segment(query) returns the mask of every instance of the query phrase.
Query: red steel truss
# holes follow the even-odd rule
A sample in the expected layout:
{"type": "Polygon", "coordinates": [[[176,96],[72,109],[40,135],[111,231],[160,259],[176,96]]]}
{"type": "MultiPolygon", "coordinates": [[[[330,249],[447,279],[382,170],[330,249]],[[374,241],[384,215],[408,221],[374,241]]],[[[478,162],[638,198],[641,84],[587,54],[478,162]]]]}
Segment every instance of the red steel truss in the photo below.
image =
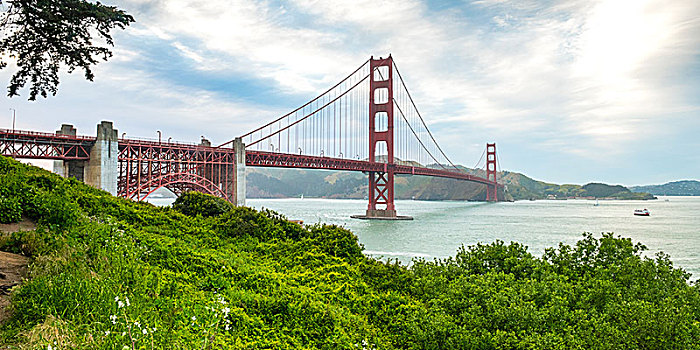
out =
{"type": "Polygon", "coordinates": [[[384,171],[386,168],[384,163],[374,163],[366,161],[342,159],[337,158],[289,154],[257,151],[248,151],[246,153],[246,166],[273,167],[296,168],[317,169],[334,170],[357,171],[384,171]]]}
{"type": "MultiPolygon", "coordinates": [[[[194,189],[224,198],[231,201],[233,197],[233,171],[234,153],[232,149],[210,147],[176,143],[166,143],[129,139],[119,139],[119,164],[118,193],[120,197],[142,200],[158,188],[165,187],[177,194],[194,189]]],[[[89,161],[91,148],[95,142],[96,137],[75,136],[29,131],[0,129],[0,154],[14,158],[67,160],[76,161],[89,161]]]]}
{"type": "Polygon", "coordinates": [[[89,159],[90,148],[94,142],[95,138],[93,137],[58,135],[50,133],[46,133],[30,131],[0,129],[0,154],[10,157],[16,158],[39,159],[74,160],[85,160],[89,159]]]}
{"type": "Polygon", "coordinates": [[[234,174],[233,167],[235,155],[232,149],[171,143],[166,143],[127,139],[119,139],[119,168],[118,195],[127,198],[142,200],[159,188],[165,187],[178,194],[186,190],[194,189],[233,201],[233,186],[234,174]]]}

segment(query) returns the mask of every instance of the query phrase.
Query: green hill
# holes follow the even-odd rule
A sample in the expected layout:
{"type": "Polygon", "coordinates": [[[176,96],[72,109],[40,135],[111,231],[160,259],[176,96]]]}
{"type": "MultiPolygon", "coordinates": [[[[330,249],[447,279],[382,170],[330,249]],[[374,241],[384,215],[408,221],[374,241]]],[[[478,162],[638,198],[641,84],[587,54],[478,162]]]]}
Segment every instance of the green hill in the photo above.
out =
{"type": "Polygon", "coordinates": [[[355,235],[341,227],[324,225],[300,226],[273,212],[233,206],[217,198],[192,192],[182,196],[169,208],[117,198],[73,180],[69,180],[0,156],[0,224],[22,220],[36,222],[36,230],[0,232],[0,250],[29,256],[29,279],[11,289],[10,307],[0,312],[4,320],[0,326],[0,346],[4,349],[534,349],[700,349],[700,287],[689,284],[689,275],[673,265],[666,254],[646,258],[643,245],[607,233],[598,238],[586,233],[574,246],[563,244],[533,255],[521,244],[499,242],[459,248],[454,258],[433,261],[415,260],[410,267],[365,257],[355,235]]]}
{"type": "Polygon", "coordinates": [[[700,196],[700,181],[692,180],[686,180],[684,181],[679,181],[671,182],[661,185],[634,186],[629,188],[634,192],[647,192],[656,195],[681,196],[700,196]]]}

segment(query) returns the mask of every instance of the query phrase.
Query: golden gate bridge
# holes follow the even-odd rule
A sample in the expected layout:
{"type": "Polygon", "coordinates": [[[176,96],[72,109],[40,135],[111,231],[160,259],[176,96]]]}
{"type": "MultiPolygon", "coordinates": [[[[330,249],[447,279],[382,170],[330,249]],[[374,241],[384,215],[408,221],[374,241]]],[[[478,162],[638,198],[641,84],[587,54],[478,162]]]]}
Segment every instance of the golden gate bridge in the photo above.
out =
{"type": "Polygon", "coordinates": [[[394,198],[394,179],[396,175],[417,175],[457,179],[484,184],[487,201],[498,201],[497,160],[495,143],[487,143],[484,177],[469,173],[455,166],[438,144],[419,111],[391,55],[385,58],[370,58],[344,79],[302,106],[250,132],[215,147],[205,140],[198,144],[152,141],[120,137],[110,121],[98,125],[96,137],[79,136],[71,125],[64,125],[55,133],[0,129],[0,154],[15,158],[55,160],[54,171],[65,177],[73,177],[124,198],[143,200],[156,190],[165,187],[178,195],[185,191],[196,190],[223,198],[237,205],[245,205],[245,170],[247,166],[359,171],[368,175],[368,205],[366,213],[354,217],[373,219],[394,219],[409,218],[397,215],[394,198]]]}

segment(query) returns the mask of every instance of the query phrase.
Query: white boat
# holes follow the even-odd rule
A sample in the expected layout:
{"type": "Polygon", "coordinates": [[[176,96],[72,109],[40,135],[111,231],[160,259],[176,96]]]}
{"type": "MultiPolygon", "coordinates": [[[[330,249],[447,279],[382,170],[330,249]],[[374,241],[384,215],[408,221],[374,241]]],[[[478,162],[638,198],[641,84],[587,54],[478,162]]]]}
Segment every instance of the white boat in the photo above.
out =
{"type": "Polygon", "coordinates": [[[650,216],[650,212],[645,208],[646,209],[637,209],[634,211],[634,215],[639,216],[650,216]]]}

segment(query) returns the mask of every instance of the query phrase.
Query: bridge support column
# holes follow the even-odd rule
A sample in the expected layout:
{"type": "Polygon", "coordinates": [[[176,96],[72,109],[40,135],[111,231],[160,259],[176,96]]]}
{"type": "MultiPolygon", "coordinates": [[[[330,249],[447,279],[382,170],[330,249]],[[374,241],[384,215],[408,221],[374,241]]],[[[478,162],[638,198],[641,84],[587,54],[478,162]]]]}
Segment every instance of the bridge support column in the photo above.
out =
{"type": "Polygon", "coordinates": [[[486,158],[486,175],[487,180],[493,181],[495,185],[487,185],[486,201],[493,202],[499,201],[497,194],[498,190],[497,181],[497,172],[496,147],[495,143],[487,143],[486,158]]]}
{"type": "Polygon", "coordinates": [[[238,206],[245,206],[246,194],[246,160],[245,145],[240,137],[235,139],[233,145],[235,153],[234,166],[234,180],[233,193],[234,197],[232,202],[238,206]]]}
{"type": "Polygon", "coordinates": [[[115,196],[117,195],[118,163],[118,156],[119,152],[118,145],[118,131],[113,128],[112,122],[106,121],[102,121],[97,127],[97,137],[95,143],[90,151],[90,156],[85,173],[85,182],[93,187],[104,190],[115,196]]]}
{"type": "MultiPolygon", "coordinates": [[[[53,168],[53,172],[65,178],[74,178],[81,182],[84,181],[86,160],[54,160],[53,168]]],[[[56,131],[56,135],[76,136],[77,129],[69,124],[62,124],[61,129],[56,131]]]]}
{"type": "Polygon", "coordinates": [[[369,161],[373,163],[379,161],[381,157],[386,156],[385,172],[369,172],[369,204],[365,215],[356,215],[352,218],[391,220],[413,220],[407,216],[397,216],[394,204],[394,122],[393,113],[394,109],[393,88],[393,60],[391,56],[386,58],[370,59],[369,118],[369,161]],[[385,205],[385,208],[378,208],[377,205],[385,205]],[[382,154],[386,149],[386,155],[382,154]]]}
{"type": "Polygon", "coordinates": [[[389,170],[386,172],[369,172],[369,202],[366,214],[367,218],[384,218],[388,219],[397,217],[394,202],[394,174],[393,170],[389,170]],[[386,205],[386,209],[377,209],[377,204],[386,205]]]}

